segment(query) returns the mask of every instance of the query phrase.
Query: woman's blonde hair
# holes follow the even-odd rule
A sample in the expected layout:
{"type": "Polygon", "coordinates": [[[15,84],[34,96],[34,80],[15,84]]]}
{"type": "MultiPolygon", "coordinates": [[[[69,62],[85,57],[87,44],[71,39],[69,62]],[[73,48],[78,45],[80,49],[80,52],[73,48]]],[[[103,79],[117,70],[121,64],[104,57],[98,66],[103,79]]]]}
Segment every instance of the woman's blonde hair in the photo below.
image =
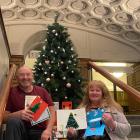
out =
{"type": "Polygon", "coordinates": [[[90,81],[87,86],[86,89],[84,97],[82,102],[80,106],[80,107],[84,107],[88,110],[91,106],[91,102],[89,98],[89,90],[93,87],[95,86],[101,89],[103,95],[101,96],[103,96],[102,100],[101,107],[109,107],[111,109],[115,108],[119,111],[122,111],[122,107],[113,99],[106,85],[101,81],[97,80],[92,80],[94,81],[90,81]]]}

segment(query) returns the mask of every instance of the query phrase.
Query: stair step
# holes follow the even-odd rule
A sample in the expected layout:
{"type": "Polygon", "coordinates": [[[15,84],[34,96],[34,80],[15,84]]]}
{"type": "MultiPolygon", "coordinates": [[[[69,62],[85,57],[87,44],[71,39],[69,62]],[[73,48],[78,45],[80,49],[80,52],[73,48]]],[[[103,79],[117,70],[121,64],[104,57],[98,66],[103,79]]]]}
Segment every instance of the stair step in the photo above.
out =
{"type": "Polygon", "coordinates": [[[140,138],[128,138],[128,140],[140,140],[140,138]]]}
{"type": "Polygon", "coordinates": [[[127,120],[128,120],[131,125],[140,125],[140,115],[126,115],[127,120]]]}
{"type": "Polygon", "coordinates": [[[140,140],[140,115],[126,115],[126,117],[129,122],[131,126],[131,130],[132,128],[131,132],[128,137],[129,139],[130,140],[140,140]]]}
{"type": "Polygon", "coordinates": [[[131,132],[128,137],[131,138],[139,138],[139,140],[140,140],[140,125],[131,125],[131,130],[132,128],[131,132]]]}

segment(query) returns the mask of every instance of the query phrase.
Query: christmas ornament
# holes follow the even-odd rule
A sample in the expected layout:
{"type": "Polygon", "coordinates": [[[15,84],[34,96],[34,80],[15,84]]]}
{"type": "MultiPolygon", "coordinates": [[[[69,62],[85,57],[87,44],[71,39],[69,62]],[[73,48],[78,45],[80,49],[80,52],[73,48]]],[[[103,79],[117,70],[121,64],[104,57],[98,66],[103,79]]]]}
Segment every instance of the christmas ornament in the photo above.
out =
{"type": "Polygon", "coordinates": [[[43,87],[44,85],[42,82],[41,86],[43,87]]]}
{"type": "Polygon", "coordinates": [[[60,49],[60,46],[58,46],[58,49],[60,49]]]}
{"type": "Polygon", "coordinates": [[[52,50],[49,52],[53,53],[55,51],[52,50]]]}
{"type": "Polygon", "coordinates": [[[57,31],[53,30],[51,31],[54,33],[57,31]]]}
{"type": "Polygon", "coordinates": [[[47,78],[46,81],[49,82],[50,80],[50,78],[47,78]]]}
{"type": "Polygon", "coordinates": [[[57,92],[58,90],[56,87],[55,91],[57,92]]]}
{"type": "Polygon", "coordinates": [[[63,64],[65,62],[62,61],[59,63],[63,64]]]}
{"type": "Polygon", "coordinates": [[[66,80],[66,77],[65,76],[61,79],[66,80]]]}
{"type": "Polygon", "coordinates": [[[58,33],[54,34],[57,36],[58,36],[58,33]]]}
{"type": "Polygon", "coordinates": [[[47,74],[47,72],[43,72],[46,74],[47,74]]]}
{"type": "Polygon", "coordinates": [[[70,88],[71,86],[70,82],[69,84],[68,82],[66,85],[67,88],[70,88]]]}
{"type": "Polygon", "coordinates": [[[62,49],[64,53],[65,51],[64,47],[63,49],[62,49]]]}
{"type": "Polygon", "coordinates": [[[39,67],[40,66],[43,64],[39,63],[39,67]]]}
{"type": "Polygon", "coordinates": [[[43,46],[43,50],[47,49],[46,48],[46,46],[43,46]]]}
{"type": "Polygon", "coordinates": [[[78,82],[80,83],[81,81],[79,78],[78,82]]]}
{"type": "Polygon", "coordinates": [[[45,63],[48,64],[51,62],[48,60],[46,60],[45,63]]]}
{"type": "Polygon", "coordinates": [[[51,77],[55,76],[53,75],[55,74],[51,74],[51,77]]]}
{"type": "Polygon", "coordinates": [[[47,42],[47,39],[45,39],[45,42],[47,42]]]}
{"type": "Polygon", "coordinates": [[[72,61],[70,60],[68,62],[70,65],[72,61]]]}
{"type": "Polygon", "coordinates": [[[72,73],[74,73],[73,69],[71,72],[72,73]]]}

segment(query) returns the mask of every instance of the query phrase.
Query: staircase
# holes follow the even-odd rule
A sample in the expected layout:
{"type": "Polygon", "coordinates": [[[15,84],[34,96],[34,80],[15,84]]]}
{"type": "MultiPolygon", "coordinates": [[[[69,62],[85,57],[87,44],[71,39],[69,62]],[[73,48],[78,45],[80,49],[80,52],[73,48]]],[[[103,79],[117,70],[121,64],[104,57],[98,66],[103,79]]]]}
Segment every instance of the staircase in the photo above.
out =
{"type": "Polygon", "coordinates": [[[127,120],[128,120],[131,125],[132,130],[131,133],[131,135],[130,133],[128,137],[129,139],[130,140],[140,140],[140,115],[126,115],[127,120]]]}

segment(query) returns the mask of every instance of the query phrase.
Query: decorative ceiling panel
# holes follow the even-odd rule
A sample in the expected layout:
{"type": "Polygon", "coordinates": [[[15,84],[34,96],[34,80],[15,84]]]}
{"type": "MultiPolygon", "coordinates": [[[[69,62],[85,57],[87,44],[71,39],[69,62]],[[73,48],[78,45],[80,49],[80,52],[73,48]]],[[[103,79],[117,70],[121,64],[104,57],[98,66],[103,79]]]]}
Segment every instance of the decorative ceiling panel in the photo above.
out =
{"type": "Polygon", "coordinates": [[[6,6],[10,5],[13,1],[14,0],[1,0],[0,3],[1,5],[6,6]]]}
{"type": "Polygon", "coordinates": [[[40,22],[41,25],[43,20],[47,21],[49,20],[53,21],[56,14],[57,13],[59,13],[59,16],[58,21],[61,22],[71,24],[69,25],[79,28],[80,26],[82,30],[86,29],[92,31],[96,31],[95,30],[104,32],[103,33],[103,34],[107,34],[113,37],[117,37],[121,40],[126,40],[128,43],[133,44],[140,50],[139,43],[140,45],[140,0],[0,0],[1,7],[4,19],[5,19],[5,23],[12,22],[13,24],[20,20],[25,21],[32,22],[34,19],[34,22],[40,22]]]}
{"type": "Polygon", "coordinates": [[[34,5],[38,3],[38,0],[20,0],[23,4],[28,5],[34,5]]]}
{"type": "Polygon", "coordinates": [[[95,18],[88,18],[84,24],[88,27],[94,28],[99,29],[97,28],[102,28],[104,23],[103,22],[102,20],[95,18]]]}

